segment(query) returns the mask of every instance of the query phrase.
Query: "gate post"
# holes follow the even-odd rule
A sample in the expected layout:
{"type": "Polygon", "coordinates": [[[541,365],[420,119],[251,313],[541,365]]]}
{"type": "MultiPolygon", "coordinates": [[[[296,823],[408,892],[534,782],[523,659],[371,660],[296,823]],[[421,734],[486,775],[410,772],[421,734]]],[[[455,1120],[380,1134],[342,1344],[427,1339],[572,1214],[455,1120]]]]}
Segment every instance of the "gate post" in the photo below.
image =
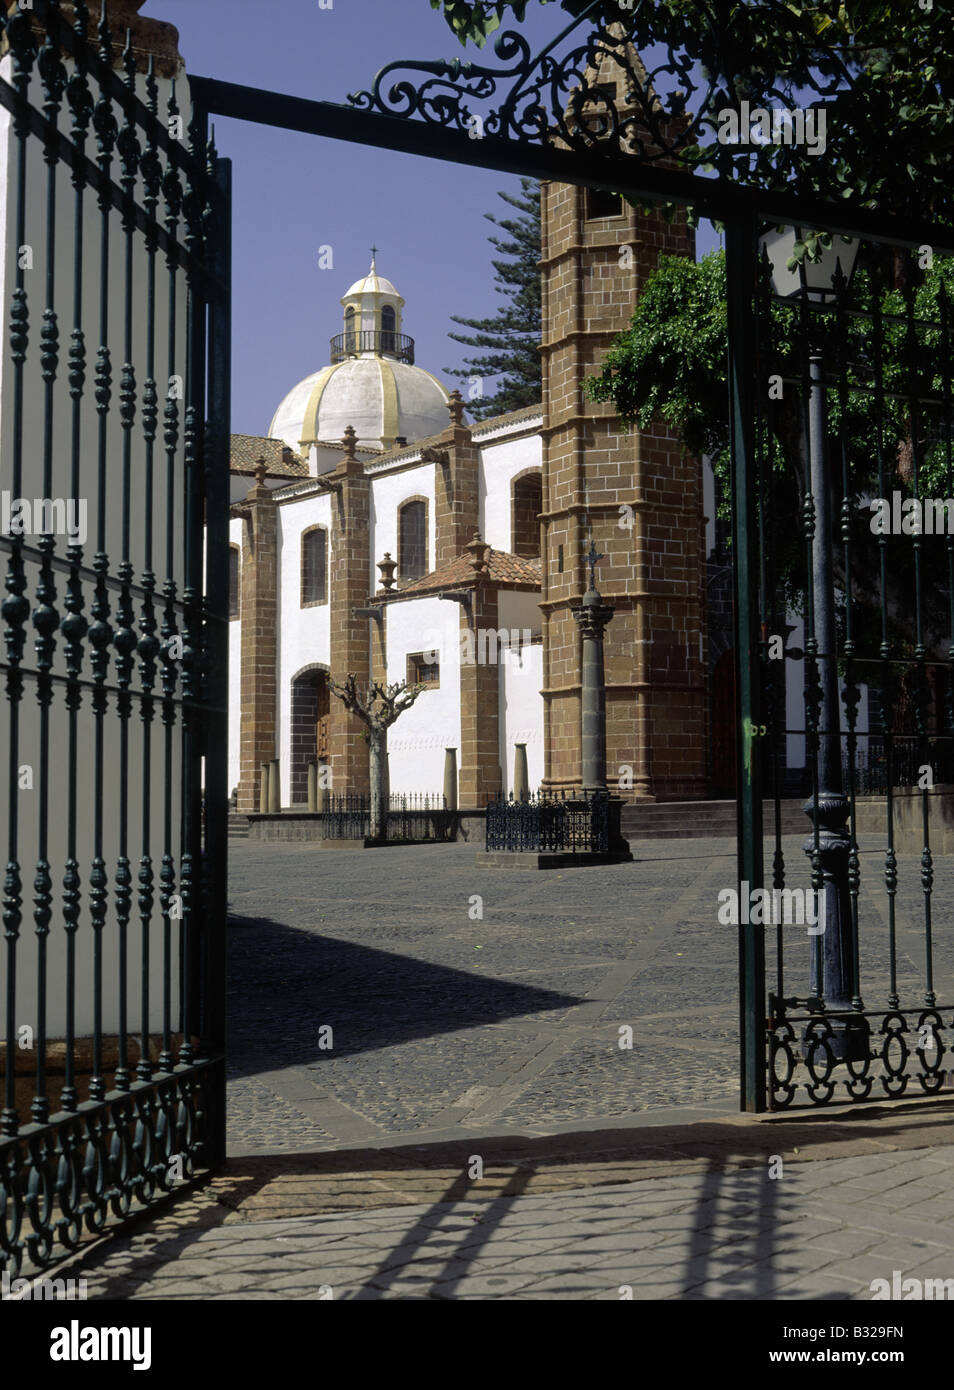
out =
{"type": "Polygon", "coordinates": [[[757,509],[758,477],[753,441],[756,316],[754,300],[758,268],[755,210],[747,210],[725,218],[729,412],[731,467],[737,742],[737,869],[739,884],[740,1089],[741,1109],[756,1113],[766,1110],[765,1021],[765,960],[763,926],[747,922],[748,910],[743,910],[742,883],[750,889],[763,886],[763,850],[761,758],[756,735],[760,724],[759,531],[757,509]]]}
{"type": "MultiPolygon", "coordinates": [[[[223,558],[228,556],[231,344],[231,160],[216,159],[212,177],[216,206],[213,221],[214,252],[211,269],[216,279],[209,303],[209,377],[206,464],[207,582],[210,659],[208,708],[206,717],[205,772],[206,819],[204,868],[207,878],[203,935],[202,1052],[224,1057],[226,1025],[227,842],[228,786],[228,567],[223,558]]],[[[225,1061],[214,1068],[208,1083],[208,1161],[212,1167],[224,1164],[226,1153],[225,1061]]]]}

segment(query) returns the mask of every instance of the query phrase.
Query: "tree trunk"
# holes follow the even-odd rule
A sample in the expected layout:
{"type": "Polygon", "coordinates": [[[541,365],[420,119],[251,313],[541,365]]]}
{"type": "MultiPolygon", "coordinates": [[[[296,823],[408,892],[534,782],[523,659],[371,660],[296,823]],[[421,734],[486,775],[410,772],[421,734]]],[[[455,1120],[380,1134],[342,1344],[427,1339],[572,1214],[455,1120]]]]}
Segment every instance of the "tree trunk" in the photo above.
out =
{"type": "Polygon", "coordinates": [[[371,798],[370,817],[370,834],[373,839],[383,840],[387,839],[387,831],[389,800],[389,779],[387,749],[387,729],[371,729],[369,735],[369,765],[371,798]]]}

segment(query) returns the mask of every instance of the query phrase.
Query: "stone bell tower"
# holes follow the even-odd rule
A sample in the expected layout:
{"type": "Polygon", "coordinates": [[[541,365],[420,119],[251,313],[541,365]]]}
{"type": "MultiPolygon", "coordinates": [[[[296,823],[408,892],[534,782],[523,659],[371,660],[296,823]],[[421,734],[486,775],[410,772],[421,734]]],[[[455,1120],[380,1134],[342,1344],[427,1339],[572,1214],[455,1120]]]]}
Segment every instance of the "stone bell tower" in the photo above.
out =
{"type": "MultiPolygon", "coordinates": [[[[542,184],[543,406],[543,513],[542,517],[545,750],[545,787],[556,790],[580,788],[581,648],[573,611],[586,591],[585,556],[591,534],[603,558],[598,573],[599,590],[616,611],[606,644],[607,782],[624,799],[695,799],[706,795],[705,565],[702,466],[659,421],[645,431],[629,431],[607,404],[593,404],[583,392],[583,378],[596,373],[615,336],[628,326],[636,301],[662,254],[694,255],[694,235],[681,212],[670,224],[659,214],[643,215],[615,195],[551,182],[542,184]]],[[[623,108],[630,77],[608,53],[588,80],[623,108]]]]}

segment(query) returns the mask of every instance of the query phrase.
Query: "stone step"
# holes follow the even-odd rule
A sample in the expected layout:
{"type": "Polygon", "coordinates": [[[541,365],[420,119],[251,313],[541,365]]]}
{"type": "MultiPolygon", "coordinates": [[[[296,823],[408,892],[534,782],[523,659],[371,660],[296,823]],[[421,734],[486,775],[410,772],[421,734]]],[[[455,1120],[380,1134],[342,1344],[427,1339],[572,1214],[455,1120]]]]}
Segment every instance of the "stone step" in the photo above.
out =
{"type": "MultiPolygon", "coordinates": [[[[729,800],[714,801],[635,803],[624,806],[621,817],[621,830],[625,837],[638,839],[675,838],[699,838],[722,835],[734,836],[736,832],[736,802],[729,800]]],[[[796,834],[808,830],[808,822],[802,810],[803,801],[795,799],[781,802],[781,829],[784,834],[796,834]]],[[[774,831],[774,804],[765,801],[763,811],[763,829],[769,835],[774,831]]]]}

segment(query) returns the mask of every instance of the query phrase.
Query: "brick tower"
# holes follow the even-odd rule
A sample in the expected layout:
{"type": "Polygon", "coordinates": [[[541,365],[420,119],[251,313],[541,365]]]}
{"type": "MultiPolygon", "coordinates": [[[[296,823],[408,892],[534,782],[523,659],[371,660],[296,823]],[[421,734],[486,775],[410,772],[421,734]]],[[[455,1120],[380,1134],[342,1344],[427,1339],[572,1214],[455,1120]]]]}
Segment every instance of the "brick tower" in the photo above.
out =
{"type": "MultiPolygon", "coordinates": [[[[647,431],[628,431],[608,405],[591,403],[583,393],[583,379],[596,372],[615,335],[627,327],[640,292],[662,254],[694,254],[694,236],[681,214],[670,224],[660,215],[644,216],[613,195],[561,184],[542,184],[543,403],[543,513],[542,518],[545,747],[545,788],[572,790],[580,787],[580,636],[571,613],[586,589],[584,557],[590,531],[603,558],[596,573],[599,591],[616,612],[606,631],[607,780],[624,798],[693,799],[706,795],[705,563],[701,460],[686,457],[677,439],[658,421],[647,431]]],[[[625,77],[609,56],[591,78],[602,91],[614,87],[617,107],[623,108],[625,77]]]]}

